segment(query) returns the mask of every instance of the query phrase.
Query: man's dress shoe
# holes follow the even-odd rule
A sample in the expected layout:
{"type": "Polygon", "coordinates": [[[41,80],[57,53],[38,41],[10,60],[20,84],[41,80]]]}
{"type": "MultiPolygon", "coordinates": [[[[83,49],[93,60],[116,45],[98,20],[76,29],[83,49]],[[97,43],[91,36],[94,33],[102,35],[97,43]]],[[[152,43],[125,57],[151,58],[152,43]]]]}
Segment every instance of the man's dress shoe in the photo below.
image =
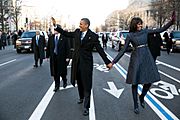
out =
{"type": "Polygon", "coordinates": [[[135,114],[139,114],[139,108],[135,108],[134,111],[135,114]]]}
{"type": "Polygon", "coordinates": [[[77,103],[80,104],[84,103],[83,102],[83,99],[79,99],[77,103]]]}
{"type": "Polygon", "coordinates": [[[53,91],[56,92],[59,90],[59,87],[55,87],[53,91]]]}
{"type": "Polygon", "coordinates": [[[33,65],[33,67],[37,68],[39,66],[37,65],[33,65]]]}
{"type": "Polygon", "coordinates": [[[85,108],[83,114],[85,116],[89,115],[89,109],[85,108]]]}
{"type": "Polygon", "coordinates": [[[67,82],[63,82],[63,88],[66,88],[67,86],[67,82]]]}

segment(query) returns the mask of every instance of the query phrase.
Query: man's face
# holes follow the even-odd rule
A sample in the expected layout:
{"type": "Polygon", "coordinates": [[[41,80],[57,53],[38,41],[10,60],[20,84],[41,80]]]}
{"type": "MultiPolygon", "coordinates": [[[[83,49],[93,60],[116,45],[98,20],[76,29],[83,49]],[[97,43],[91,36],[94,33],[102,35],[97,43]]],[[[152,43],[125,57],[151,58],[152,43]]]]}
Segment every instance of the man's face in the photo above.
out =
{"type": "Polygon", "coordinates": [[[88,24],[86,24],[82,19],[80,22],[79,28],[80,26],[80,31],[84,32],[84,31],[88,30],[88,24]]]}
{"type": "Polygon", "coordinates": [[[36,31],[36,35],[40,35],[40,32],[38,31],[36,31]]]}

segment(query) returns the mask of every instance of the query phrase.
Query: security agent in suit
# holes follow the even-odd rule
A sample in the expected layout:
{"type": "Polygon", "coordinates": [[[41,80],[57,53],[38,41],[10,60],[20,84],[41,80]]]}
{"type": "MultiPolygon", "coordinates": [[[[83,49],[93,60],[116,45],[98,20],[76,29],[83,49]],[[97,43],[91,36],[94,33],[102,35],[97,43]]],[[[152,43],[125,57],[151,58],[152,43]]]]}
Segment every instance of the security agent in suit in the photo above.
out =
{"type": "Polygon", "coordinates": [[[36,31],[36,35],[32,38],[32,41],[31,46],[34,52],[34,58],[35,62],[34,67],[36,67],[37,69],[38,65],[38,59],[39,61],[40,67],[42,65],[43,61],[43,60],[45,57],[45,50],[44,50],[46,45],[45,42],[45,37],[41,35],[40,36],[40,31],[36,31]]]}
{"type": "Polygon", "coordinates": [[[107,66],[108,68],[109,66],[110,61],[107,57],[103,49],[100,44],[99,40],[98,39],[98,35],[93,32],[89,29],[90,23],[89,19],[85,18],[82,18],[79,25],[80,29],[77,29],[73,32],[68,32],[63,30],[60,26],[56,25],[56,22],[54,18],[52,18],[52,21],[54,25],[56,30],[63,35],[64,35],[67,37],[75,38],[74,39],[75,45],[74,49],[74,53],[72,58],[71,77],[71,82],[75,87],[75,80],[77,80],[78,89],[80,100],[79,98],[78,104],[82,104],[84,100],[84,108],[83,115],[86,116],[89,114],[90,102],[90,98],[92,86],[92,81],[93,63],[93,59],[92,52],[94,47],[95,47],[107,66]]]}
{"type": "Polygon", "coordinates": [[[67,85],[67,77],[66,79],[67,73],[67,64],[69,60],[70,49],[69,46],[68,42],[68,38],[67,38],[56,31],[54,31],[54,34],[50,36],[48,42],[46,56],[47,54],[46,58],[50,58],[50,66],[51,76],[55,77],[54,78],[55,84],[54,92],[57,92],[59,90],[60,82],[60,76],[62,77],[63,83],[63,85],[64,89],[67,85]]]}
{"type": "Polygon", "coordinates": [[[148,34],[148,46],[153,57],[154,61],[156,61],[158,55],[159,56],[160,56],[160,52],[162,45],[163,47],[162,39],[160,35],[160,33],[155,33],[157,34],[148,34]]]}

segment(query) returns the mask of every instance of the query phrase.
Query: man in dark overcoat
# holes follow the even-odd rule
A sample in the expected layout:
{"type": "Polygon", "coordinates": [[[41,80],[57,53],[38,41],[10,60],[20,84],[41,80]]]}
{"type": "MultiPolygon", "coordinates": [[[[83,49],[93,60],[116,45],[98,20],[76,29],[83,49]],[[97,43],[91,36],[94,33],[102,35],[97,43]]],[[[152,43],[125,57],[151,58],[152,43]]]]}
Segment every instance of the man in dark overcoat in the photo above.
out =
{"type": "Polygon", "coordinates": [[[31,46],[34,52],[34,58],[35,62],[34,67],[36,67],[37,69],[38,65],[38,59],[39,61],[40,67],[42,65],[43,61],[43,60],[45,57],[45,50],[44,50],[46,45],[45,42],[46,44],[45,37],[41,35],[40,36],[40,31],[36,31],[36,35],[32,38],[32,41],[31,46]]]}
{"type": "Polygon", "coordinates": [[[55,91],[59,90],[60,82],[60,76],[62,77],[63,83],[63,85],[64,89],[67,85],[67,77],[66,79],[67,73],[67,64],[69,60],[70,49],[69,44],[68,38],[67,38],[56,31],[54,31],[54,34],[49,37],[47,48],[46,54],[46,58],[50,58],[50,66],[51,76],[55,77],[54,78],[55,84],[54,92],[57,92],[55,91]]]}
{"type": "Polygon", "coordinates": [[[103,48],[107,48],[107,35],[106,34],[104,35],[104,33],[102,35],[103,48]],[[106,36],[105,35],[106,35],[106,36]]]}
{"type": "Polygon", "coordinates": [[[83,115],[86,116],[89,114],[90,102],[90,98],[92,85],[92,81],[93,63],[93,55],[92,57],[93,48],[95,47],[97,51],[100,55],[104,61],[108,68],[109,66],[110,61],[107,57],[103,49],[100,44],[99,40],[98,39],[98,35],[89,29],[90,23],[89,19],[85,18],[82,18],[80,21],[80,26],[79,24],[80,29],[77,29],[73,32],[68,32],[63,30],[60,26],[56,25],[56,22],[54,18],[52,18],[52,21],[54,25],[56,30],[67,37],[69,37],[74,38],[75,44],[74,52],[72,60],[71,75],[71,82],[75,87],[75,80],[77,80],[78,89],[79,95],[80,98],[78,102],[79,104],[83,103],[83,99],[84,101],[84,108],[83,115]]]}
{"type": "Polygon", "coordinates": [[[156,61],[158,55],[159,57],[161,53],[160,53],[162,45],[163,47],[162,39],[160,35],[160,33],[155,33],[157,34],[153,33],[155,34],[148,34],[148,45],[151,53],[153,57],[154,61],[156,61]]]}

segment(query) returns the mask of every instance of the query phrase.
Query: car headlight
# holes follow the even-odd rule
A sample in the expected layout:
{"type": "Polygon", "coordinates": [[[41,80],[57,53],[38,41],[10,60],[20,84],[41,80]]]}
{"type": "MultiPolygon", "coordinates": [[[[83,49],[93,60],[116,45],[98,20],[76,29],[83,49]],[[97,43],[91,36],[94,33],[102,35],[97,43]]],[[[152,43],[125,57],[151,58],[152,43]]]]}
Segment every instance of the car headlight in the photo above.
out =
{"type": "Polygon", "coordinates": [[[17,40],[16,43],[17,46],[21,45],[21,41],[17,40]]]}
{"type": "Polygon", "coordinates": [[[27,41],[24,43],[28,43],[26,44],[31,43],[31,41],[27,41]]]}

